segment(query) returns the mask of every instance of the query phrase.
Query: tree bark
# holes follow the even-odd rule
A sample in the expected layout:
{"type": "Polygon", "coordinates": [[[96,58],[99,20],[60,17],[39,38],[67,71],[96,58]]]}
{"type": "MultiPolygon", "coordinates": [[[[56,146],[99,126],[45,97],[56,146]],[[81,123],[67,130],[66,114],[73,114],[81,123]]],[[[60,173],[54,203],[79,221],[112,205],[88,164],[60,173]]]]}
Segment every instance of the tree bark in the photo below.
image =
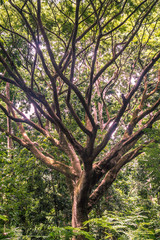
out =
{"type": "MultiPolygon", "coordinates": [[[[79,180],[74,189],[74,192],[72,206],[72,227],[76,228],[80,228],[86,231],[89,231],[89,227],[87,226],[86,225],[84,228],[83,223],[88,220],[88,209],[87,211],[88,206],[88,202],[90,190],[90,181],[91,173],[86,173],[84,170],[83,173],[79,180]]],[[[76,236],[78,237],[73,237],[72,240],[83,240],[87,239],[83,236],[76,236]]]]}
{"type": "Polygon", "coordinates": [[[72,211],[72,226],[77,228],[78,226],[79,228],[83,227],[83,222],[88,220],[87,207],[86,209],[85,202],[83,206],[83,202],[81,203],[80,203],[78,198],[79,198],[78,194],[76,193],[73,200],[72,211]]]}
{"type": "MultiPolygon", "coordinates": [[[[88,230],[87,226],[86,228],[83,227],[83,223],[88,220],[88,215],[87,210],[85,204],[83,206],[83,203],[80,203],[78,197],[79,199],[79,194],[75,193],[73,198],[72,213],[72,227],[76,228],[80,228],[87,231],[88,230]]],[[[84,236],[80,235],[81,236],[73,237],[72,240],[85,240],[86,238],[84,236]]]]}

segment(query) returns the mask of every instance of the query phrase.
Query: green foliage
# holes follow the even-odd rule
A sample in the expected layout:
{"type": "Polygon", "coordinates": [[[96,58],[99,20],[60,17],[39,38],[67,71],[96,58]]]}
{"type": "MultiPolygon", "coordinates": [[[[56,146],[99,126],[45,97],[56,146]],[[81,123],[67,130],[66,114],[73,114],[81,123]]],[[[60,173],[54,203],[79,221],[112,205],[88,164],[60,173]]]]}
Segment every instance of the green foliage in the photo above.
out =
{"type": "Polygon", "coordinates": [[[64,197],[64,193],[67,197],[67,189],[64,177],[57,173],[49,170],[38,161],[24,149],[15,149],[10,151],[10,157],[2,151],[3,155],[1,155],[0,168],[1,168],[0,177],[1,184],[0,193],[1,199],[0,203],[2,207],[0,214],[1,214],[1,227],[3,230],[4,220],[5,220],[7,236],[13,236],[13,232],[12,228],[15,228],[22,233],[23,236],[47,236],[51,226],[59,226],[66,225],[70,222],[71,214],[70,210],[71,208],[70,198],[64,197]]]}
{"type": "Polygon", "coordinates": [[[3,215],[0,215],[0,220],[7,221],[8,220],[7,216],[3,215]]]}
{"type": "MultiPolygon", "coordinates": [[[[149,239],[158,239],[156,238],[158,235],[159,229],[156,229],[156,233],[153,227],[155,223],[147,217],[145,216],[143,212],[130,212],[130,215],[124,214],[119,213],[121,212],[107,212],[107,210],[104,214],[105,216],[101,218],[94,218],[84,223],[86,224],[90,224],[92,228],[93,235],[96,237],[97,233],[96,234],[96,229],[98,230],[97,226],[101,227],[103,230],[103,237],[105,237],[100,239],[115,239],[115,238],[120,240],[124,239],[128,240],[149,239]]],[[[157,224],[158,225],[160,224],[160,220],[157,224]]]]}
{"type": "Polygon", "coordinates": [[[139,158],[140,168],[141,174],[139,174],[139,179],[143,180],[143,181],[148,187],[148,191],[154,193],[154,196],[158,195],[160,190],[159,185],[160,187],[160,173],[159,175],[160,169],[160,124],[158,123],[154,124],[154,125],[152,129],[146,129],[145,132],[146,136],[151,142],[144,150],[144,154],[142,154],[139,158]],[[153,141],[154,139],[154,143],[153,141]]]}
{"type": "Polygon", "coordinates": [[[22,230],[18,228],[12,227],[10,229],[6,228],[5,229],[0,227],[0,239],[16,240],[18,240],[23,239],[22,234],[22,230]]]}
{"type": "MultiPolygon", "coordinates": [[[[92,219],[87,222],[90,226],[90,230],[95,238],[96,239],[122,239],[126,240],[153,239],[159,239],[160,235],[160,221],[159,214],[160,210],[158,189],[158,185],[155,186],[155,181],[159,184],[156,177],[157,165],[152,167],[153,174],[149,174],[150,170],[148,165],[144,165],[144,160],[143,162],[140,156],[135,162],[129,164],[122,169],[117,179],[109,190],[104,196],[101,202],[98,203],[94,210],[90,214],[90,219],[92,219]],[[150,181],[147,180],[149,177],[150,181]]],[[[152,162],[151,157],[147,162],[152,162]]]]}
{"type": "Polygon", "coordinates": [[[53,233],[52,231],[49,236],[53,238],[50,239],[58,240],[60,239],[65,240],[69,240],[74,236],[78,236],[80,235],[85,237],[86,239],[91,240],[95,240],[95,239],[92,235],[92,234],[80,229],[71,227],[62,227],[64,228],[57,227],[53,227],[52,229],[53,233]]]}

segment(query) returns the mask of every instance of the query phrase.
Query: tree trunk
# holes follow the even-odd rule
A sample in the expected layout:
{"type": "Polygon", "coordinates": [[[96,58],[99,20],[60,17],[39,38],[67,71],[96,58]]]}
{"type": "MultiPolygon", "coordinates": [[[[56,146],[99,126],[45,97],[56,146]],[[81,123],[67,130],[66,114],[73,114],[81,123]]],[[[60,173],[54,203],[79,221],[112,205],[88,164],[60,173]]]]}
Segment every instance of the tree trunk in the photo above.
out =
{"type": "MultiPolygon", "coordinates": [[[[10,155],[10,150],[12,147],[12,139],[9,137],[7,137],[7,141],[8,155],[10,155]]],[[[9,101],[10,99],[10,84],[8,83],[6,83],[6,96],[9,101]]],[[[11,121],[9,117],[7,117],[7,130],[10,134],[11,132],[11,121]]],[[[10,109],[8,105],[6,106],[7,108],[7,110],[10,115],[10,109]]]]}
{"type": "Polygon", "coordinates": [[[74,196],[74,198],[72,208],[72,227],[79,227],[79,228],[83,227],[83,222],[88,220],[88,216],[87,211],[85,204],[84,202],[84,205],[82,201],[82,203],[78,202],[78,196],[74,196]]]}
{"type": "MultiPolygon", "coordinates": [[[[83,223],[88,220],[88,212],[87,208],[88,204],[89,186],[90,181],[89,180],[89,176],[90,174],[83,173],[83,175],[79,181],[79,182],[75,188],[74,191],[73,201],[72,206],[72,227],[76,228],[80,228],[86,231],[89,231],[89,227],[87,226],[85,226],[84,228],[83,223]]],[[[73,237],[73,239],[71,240],[83,240],[87,239],[83,236],[76,236],[78,237],[73,237]]]]}
{"type": "MultiPolygon", "coordinates": [[[[79,198],[78,194],[75,193],[74,196],[72,208],[72,227],[76,228],[80,228],[87,231],[88,229],[87,227],[83,227],[83,223],[88,220],[88,216],[86,206],[85,206],[86,204],[82,202],[81,201],[80,203],[78,198],[79,198]]],[[[83,236],[76,236],[78,237],[73,237],[72,240],[83,240],[87,239],[83,236]]]]}

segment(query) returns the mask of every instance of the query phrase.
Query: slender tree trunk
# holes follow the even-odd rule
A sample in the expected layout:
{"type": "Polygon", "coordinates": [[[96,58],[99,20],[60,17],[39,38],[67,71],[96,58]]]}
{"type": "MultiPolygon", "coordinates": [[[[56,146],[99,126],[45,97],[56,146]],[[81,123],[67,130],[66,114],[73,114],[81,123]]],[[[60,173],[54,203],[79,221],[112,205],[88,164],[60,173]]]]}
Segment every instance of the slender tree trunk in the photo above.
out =
{"type": "MultiPolygon", "coordinates": [[[[10,154],[10,150],[12,147],[12,139],[9,137],[7,137],[7,142],[8,154],[10,154]]],[[[6,96],[10,101],[10,84],[8,83],[6,83],[6,96]]],[[[11,121],[7,116],[7,130],[10,134],[11,132],[11,121]]],[[[7,104],[7,110],[10,115],[10,110],[7,104]]]]}

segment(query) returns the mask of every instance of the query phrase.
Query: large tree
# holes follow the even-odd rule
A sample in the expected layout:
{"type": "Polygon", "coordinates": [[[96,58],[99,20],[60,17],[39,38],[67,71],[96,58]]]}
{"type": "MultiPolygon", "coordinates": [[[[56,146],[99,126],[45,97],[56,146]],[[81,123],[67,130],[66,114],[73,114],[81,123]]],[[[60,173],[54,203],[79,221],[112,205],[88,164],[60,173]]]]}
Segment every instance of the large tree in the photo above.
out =
{"type": "Polygon", "coordinates": [[[25,0],[10,0],[1,2],[0,9],[1,13],[0,22],[0,77],[1,81],[0,108],[3,117],[0,121],[0,131],[7,135],[9,148],[13,147],[12,141],[18,142],[21,146],[26,148],[49,168],[56,170],[65,176],[72,200],[72,227],[81,227],[83,222],[88,219],[88,214],[114,181],[122,167],[143,152],[143,148],[154,140],[145,135],[147,129],[152,127],[154,123],[160,119],[159,99],[160,70],[158,73],[158,61],[160,57],[159,24],[158,9],[160,5],[158,0],[124,0],[120,1],[100,0],[93,1],[87,0],[83,1],[79,0],[74,1],[66,0],[55,1],[25,0]]]}

